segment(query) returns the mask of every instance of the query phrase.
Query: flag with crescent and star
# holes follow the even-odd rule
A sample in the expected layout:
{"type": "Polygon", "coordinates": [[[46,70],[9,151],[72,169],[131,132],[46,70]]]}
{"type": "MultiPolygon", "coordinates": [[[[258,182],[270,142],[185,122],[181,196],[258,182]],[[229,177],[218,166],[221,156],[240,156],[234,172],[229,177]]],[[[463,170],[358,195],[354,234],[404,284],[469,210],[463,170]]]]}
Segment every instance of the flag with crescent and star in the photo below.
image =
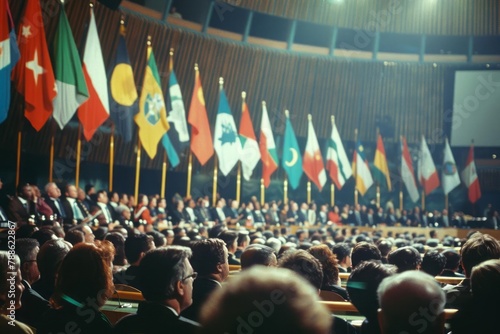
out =
{"type": "Polygon", "coordinates": [[[302,158],[299,154],[300,150],[289,116],[286,112],[286,122],[284,138],[284,142],[282,158],[282,166],[288,176],[289,182],[293,190],[298,188],[303,171],[302,166],[302,158]]]}
{"type": "Polygon", "coordinates": [[[223,88],[221,88],[218,110],[214,133],[214,146],[219,162],[219,168],[224,176],[228,175],[232,168],[236,165],[240,158],[241,152],[241,144],[234,119],[232,115],[226,95],[223,88]]]}

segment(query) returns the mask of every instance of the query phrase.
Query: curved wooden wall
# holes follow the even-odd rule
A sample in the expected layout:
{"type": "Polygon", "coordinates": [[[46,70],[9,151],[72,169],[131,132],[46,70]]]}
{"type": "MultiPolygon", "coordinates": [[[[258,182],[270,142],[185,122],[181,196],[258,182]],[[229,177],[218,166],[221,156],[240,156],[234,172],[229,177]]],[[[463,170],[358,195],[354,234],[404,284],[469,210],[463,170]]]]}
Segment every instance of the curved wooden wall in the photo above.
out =
{"type": "Polygon", "coordinates": [[[406,33],[411,34],[462,35],[495,35],[500,33],[500,9],[499,2],[495,0],[424,0],[420,1],[406,0],[376,0],[366,1],[330,0],[224,0],[228,3],[257,11],[280,16],[322,24],[355,29],[371,29],[375,25],[382,32],[406,33]]]}

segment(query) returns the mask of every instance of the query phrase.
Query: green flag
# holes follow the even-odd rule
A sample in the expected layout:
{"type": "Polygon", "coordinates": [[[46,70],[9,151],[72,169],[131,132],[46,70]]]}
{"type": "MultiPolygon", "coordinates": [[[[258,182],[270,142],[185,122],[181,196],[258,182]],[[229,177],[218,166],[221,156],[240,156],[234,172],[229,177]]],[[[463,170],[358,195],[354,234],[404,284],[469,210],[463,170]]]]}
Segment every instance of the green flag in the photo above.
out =
{"type": "Polygon", "coordinates": [[[288,116],[288,112],[286,112],[286,125],[284,137],[284,142],[282,158],[282,165],[288,176],[289,181],[292,188],[295,189],[299,186],[299,183],[303,172],[302,165],[302,158],[300,154],[300,150],[292,125],[288,116]]]}
{"type": "Polygon", "coordinates": [[[61,8],[58,29],[56,33],[55,46],[55,75],[56,79],[57,95],[54,101],[54,107],[53,116],[61,129],[70,121],[79,106],[88,99],[89,94],[83,73],[81,61],[75,44],[70,26],[63,7],[61,8]]]}

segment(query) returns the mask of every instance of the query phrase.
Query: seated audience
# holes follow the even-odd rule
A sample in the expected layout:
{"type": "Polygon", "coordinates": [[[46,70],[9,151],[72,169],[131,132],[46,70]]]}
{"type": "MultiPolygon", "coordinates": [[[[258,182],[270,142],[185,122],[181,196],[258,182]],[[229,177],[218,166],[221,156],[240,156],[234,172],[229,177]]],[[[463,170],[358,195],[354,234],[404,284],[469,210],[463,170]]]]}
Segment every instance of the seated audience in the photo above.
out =
{"type": "Polygon", "coordinates": [[[366,334],[380,334],[379,322],[377,316],[379,306],[377,292],[378,287],[383,279],[396,273],[397,267],[390,265],[386,265],[378,261],[365,261],[356,267],[351,273],[347,282],[347,289],[351,302],[366,319],[362,322],[361,333],[366,334]]]}
{"type": "Polygon", "coordinates": [[[440,276],[453,277],[464,277],[464,275],[458,272],[460,265],[460,261],[461,257],[459,253],[458,253],[453,249],[445,249],[441,254],[445,255],[446,261],[445,266],[443,271],[440,276]]]}
{"type": "Polygon", "coordinates": [[[334,255],[328,247],[328,245],[320,245],[314,246],[308,249],[308,252],[318,259],[322,266],[323,274],[323,279],[321,287],[321,290],[329,291],[334,292],[338,294],[346,300],[349,300],[346,290],[340,286],[339,271],[337,267],[337,261],[334,255]]]}
{"type": "Polygon", "coordinates": [[[178,246],[170,246],[149,251],[139,264],[138,283],[146,301],[139,303],[137,314],[124,317],[115,325],[115,333],[119,334],[136,333],[152,334],[166,332],[174,334],[195,333],[199,325],[195,322],[180,316],[180,313],[192,304],[193,283],[197,276],[188,260],[192,253],[189,248],[178,246]]]}
{"type": "Polygon", "coordinates": [[[228,230],[225,230],[219,234],[218,238],[224,241],[228,250],[228,261],[229,265],[240,265],[240,261],[236,258],[234,253],[236,252],[237,248],[237,240],[238,236],[237,232],[228,230]]]}
{"type": "Polygon", "coordinates": [[[245,270],[253,266],[258,265],[273,267],[277,267],[277,259],[273,249],[267,246],[258,244],[254,244],[246,247],[241,256],[241,270],[245,270]]]}
{"type": "Polygon", "coordinates": [[[421,270],[434,277],[436,276],[440,276],[444,268],[446,262],[446,258],[437,250],[428,250],[425,254],[422,260],[421,266],[421,270]]]}
{"type": "Polygon", "coordinates": [[[445,315],[444,312],[445,296],[443,291],[436,282],[432,276],[418,271],[407,271],[385,278],[379,286],[377,291],[380,305],[378,317],[380,328],[382,334],[398,334],[402,333],[417,334],[442,334],[444,330],[445,315]]]}
{"type": "Polygon", "coordinates": [[[113,293],[114,289],[110,267],[110,261],[113,257],[114,249],[110,242],[104,241],[96,244],[79,243],[63,259],[57,275],[54,294],[50,300],[52,307],[44,316],[41,323],[37,328],[37,334],[54,333],[66,333],[70,325],[73,333],[109,333],[112,329],[111,324],[107,318],[99,309],[113,293]]]}
{"type": "Polygon", "coordinates": [[[374,244],[364,241],[356,244],[353,249],[351,255],[352,267],[353,269],[358,265],[364,261],[373,260],[381,260],[381,254],[378,248],[374,244]]]}
{"type": "Polygon", "coordinates": [[[137,279],[137,275],[139,271],[139,265],[146,252],[154,248],[153,238],[145,234],[133,234],[127,238],[124,245],[126,258],[130,266],[124,271],[119,272],[115,274],[113,278],[115,284],[126,284],[138,289],[137,279]]]}
{"type": "Polygon", "coordinates": [[[75,246],[76,244],[85,242],[85,235],[83,231],[76,229],[70,229],[66,234],[64,240],[72,244],[72,246],[75,246]]]}
{"type": "Polygon", "coordinates": [[[351,256],[351,247],[346,243],[337,243],[332,247],[332,251],[336,256],[338,262],[338,266],[339,272],[349,272],[351,268],[352,263],[351,256]]]}
{"type": "Polygon", "coordinates": [[[190,261],[193,268],[198,274],[198,277],[193,284],[193,304],[185,310],[182,315],[190,320],[198,321],[201,308],[208,299],[209,295],[221,287],[221,283],[226,279],[229,274],[228,253],[227,248],[222,240],[218,239],[208,239],[199,241],[193,243],[191,247],[193,253],[190,261]]]}
{"type": "Polygon", "coordinates": [[[398,273],[400,273],[409,270],[419,270],[422,262],[422,259],[419,252],[415,248],[411,246],[406,246],[397,249],[388,254],[388,260],[389,264],[395,265],[398,269],[398,273]]]}
{"type": "Polygon", "coordinates": [[[217,291],[202,309],[201,321],[202,327],[201,333],[274,333],[272,332],[303,334],[323,334],[330,333],[331,323],[331,318],[328,310],[321,305],[312,287],[302,278],[296,275],[290,275],[289,271],[283,269],[256,267],[244,272],[227,283],[225,287],[217,291]]]}
{"type": "Polygon", "coordinates": [[[125,250],[125,242],[126,238],[120,233],[116,232],[110,232],[105,236],[105,240],[106,240],[112,243],[115,249],[115,255],[113,261],[113,274],[124,269],[128,264],[126,259],[125,250]]]}

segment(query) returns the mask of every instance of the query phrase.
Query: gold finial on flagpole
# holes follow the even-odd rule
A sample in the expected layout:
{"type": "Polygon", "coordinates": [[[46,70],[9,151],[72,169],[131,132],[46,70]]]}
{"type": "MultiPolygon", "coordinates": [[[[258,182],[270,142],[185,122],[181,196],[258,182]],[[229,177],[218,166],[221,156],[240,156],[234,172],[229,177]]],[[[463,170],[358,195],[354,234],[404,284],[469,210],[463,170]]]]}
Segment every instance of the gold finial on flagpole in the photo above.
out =
{"type": "Polygon", "coordinates": [[[220,89],[222,89],[224,85],[224,81],[223,77],[220,77],[219,79],[219,83],[220,89]]]}
{"type": "Polygon", "coordinates": [[[152,45],[152,39],[151,35],[148,35],[147,40],[147,45],[150,46],[152,45]]]}
{"type": "Polygon", "coordinates": [[[312,115],[310,114],[308,114],[308,121],[312,121],[312,115]]]}
{"type": "Polygon", "coordinates": [[[331,118],[332,126],[335,122],[335,116],[332,115],[331,118]]]}
{"type": "Polygon", "coordinates": [[[262,106],[265,107],[266,106],[266,102],[264,101],[262,101],[262,106]]]}
{"type": "Polygon", "coordinates": [[[244,92],[243,90],[241,95],[243,100],[247,99],[246,98],[246,94],[247,95],[245,91],[244,92]]]}
{"type": "Polygon", "coordinates": [[[169,53],[170,56],[172,57],[174,54],[174,48],[170,48],[169,53]]]}
{"type": "Polygon", "coordinates": [[[195,71],[199,71],[199,68],[198,63],[195,63],[194,65],[194,69],[195,71]]]}
{"type": "Polygon", "coordinates": [[[285,112],[286,117],[289,118],[289,110],[286,109],[285,112]]]}

